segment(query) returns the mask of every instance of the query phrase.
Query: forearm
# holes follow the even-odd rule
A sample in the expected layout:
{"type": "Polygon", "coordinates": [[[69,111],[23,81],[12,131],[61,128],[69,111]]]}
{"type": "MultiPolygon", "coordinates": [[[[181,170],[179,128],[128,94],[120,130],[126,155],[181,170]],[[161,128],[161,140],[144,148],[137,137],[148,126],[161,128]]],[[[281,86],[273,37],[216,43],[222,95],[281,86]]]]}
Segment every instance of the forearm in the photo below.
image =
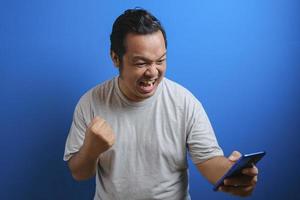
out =
{"type": "Polygon", "coordinates": [[[215,184],[227,171],[232,165],[233,164],[228,158],[221,156],[216,156],[218,157],[214,157],[204,162],[197,165],[197,168],[206,179],[213,184],[215,184]]]}
{"type": "Polygon", "coordinates": [[[84,142],[81,148],[78,153],[74,154],[68,163],[70,169],[75,180],[84,180],[90,178],[95,175],[96,168],[99,155],[100,155],[107,150],[114,144],[115,138],[113,131],[109,125],[107,124],[105,120],[101,118],[96,116],[89,125],[87,130],[86,130],[84,142]]]}
{"type": "Polygon", "coordinates": [[[71,171],[73,178],[78,181],[83,180],[89,179],[95,175],[96,167],[98,159],[99,154],[96,154],[92,152],[90,152],[88,147],[84,145],[83,145],[79,152],[78,152],[72,156],[70,160],[68,162],[69,167],[71,171]]]}

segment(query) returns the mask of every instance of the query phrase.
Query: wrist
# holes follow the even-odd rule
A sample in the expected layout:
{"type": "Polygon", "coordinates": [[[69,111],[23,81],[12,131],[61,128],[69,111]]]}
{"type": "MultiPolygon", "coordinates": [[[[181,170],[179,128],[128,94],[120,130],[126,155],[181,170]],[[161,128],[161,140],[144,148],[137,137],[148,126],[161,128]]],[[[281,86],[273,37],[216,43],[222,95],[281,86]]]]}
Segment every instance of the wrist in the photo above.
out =
{"type": "Polygon", "coordinates": [[[89,161],[93,161],[97,160],[98,156],[102,153],[100,152],[96,148],[92,148],[94,147],[88,144],[84,143],[81,149],[81,151],[85,158],[89,160],[89,161]]]}

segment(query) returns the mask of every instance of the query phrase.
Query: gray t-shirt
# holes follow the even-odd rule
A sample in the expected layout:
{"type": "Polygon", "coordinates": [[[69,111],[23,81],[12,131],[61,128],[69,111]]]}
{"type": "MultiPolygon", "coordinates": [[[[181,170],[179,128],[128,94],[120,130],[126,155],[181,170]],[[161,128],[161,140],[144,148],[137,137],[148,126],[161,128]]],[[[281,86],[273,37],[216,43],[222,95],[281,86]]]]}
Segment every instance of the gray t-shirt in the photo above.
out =
{"type": "Polygon", "coordinates": [[[200,163],[212,157],[224,155],[218,144],[209,120],[200,102],[187,90],[178,84],[166,78],[162,80],[153,96],[141,102],[131,102],[123,95],[118,86],[118,77],[93,88],[82,96],[76,107],[70,131],[66,143],[64,158],[65,161],[69,160],[73,154],[79,151],[84,141],[87,126],[96,115],[105,119],[111,126],[116,136],[116,141],[112,148],[101,154],[98,161],[96,176],[96,185],[95,200],[113,200],[117,199],[126,200],[142,199],[179,200],[190,199],[188,188],[188,175],[187,152],[189,152],[194,163],[200,163]]]}

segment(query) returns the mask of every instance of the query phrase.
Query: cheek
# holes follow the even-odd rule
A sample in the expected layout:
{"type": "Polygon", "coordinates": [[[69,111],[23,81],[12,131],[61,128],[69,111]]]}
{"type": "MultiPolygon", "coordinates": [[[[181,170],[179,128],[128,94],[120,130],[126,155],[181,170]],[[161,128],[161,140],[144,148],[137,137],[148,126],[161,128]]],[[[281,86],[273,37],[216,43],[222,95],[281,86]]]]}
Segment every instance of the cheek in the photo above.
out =
{"type": "Polygon", "coordinates": [[[129,72],[128,70],[127,77],[129,78],[127,78],[132,84],[136,84],[136,82],[142,78],[145,72],[145,70],[141,69],[136,69],[138,70],[133,70],[129,72]]]}
{"type": "Polygon", "coordinates": [[[159,66],[161,67],[157,68],[160,74],[164,74],[166,70],[166,65],[162,65],[164,66],[159,66]]]}

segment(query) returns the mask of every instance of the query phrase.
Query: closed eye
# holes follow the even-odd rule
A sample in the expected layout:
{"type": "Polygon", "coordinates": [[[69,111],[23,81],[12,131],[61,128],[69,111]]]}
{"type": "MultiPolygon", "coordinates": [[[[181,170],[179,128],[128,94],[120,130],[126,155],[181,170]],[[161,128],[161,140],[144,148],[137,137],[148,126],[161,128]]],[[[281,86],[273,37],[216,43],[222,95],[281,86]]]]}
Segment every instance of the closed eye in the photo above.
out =
{"type": "Polygon", "coordinates": [[[167,59],[161,59],[163,60],[159,60],[155,63],[158,65],[162,65],[165,61],[167,59]]]}
{"type": "Polygon", "coordinates": [[[139,67],[143,67],[147,65],[147,63],[143,62],[139,62],[141,63],[134,63],[135,66],[139,67]]]}

